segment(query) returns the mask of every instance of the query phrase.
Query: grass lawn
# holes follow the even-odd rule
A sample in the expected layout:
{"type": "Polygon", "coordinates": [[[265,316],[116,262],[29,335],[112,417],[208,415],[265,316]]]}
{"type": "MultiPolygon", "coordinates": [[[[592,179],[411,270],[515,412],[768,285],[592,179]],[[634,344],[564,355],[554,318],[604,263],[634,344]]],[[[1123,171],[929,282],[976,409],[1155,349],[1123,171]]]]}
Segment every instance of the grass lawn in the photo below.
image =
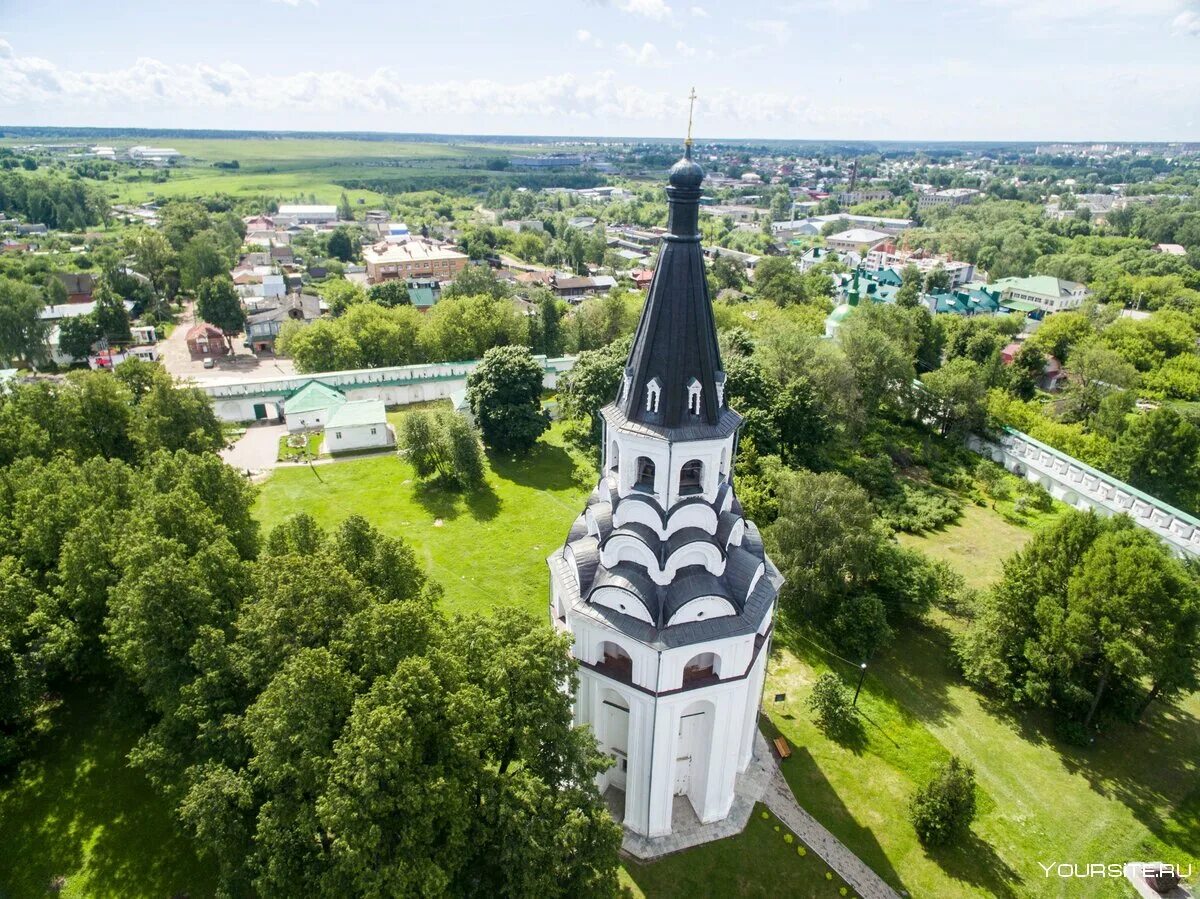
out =
{"type": "MultiPolygon", "coordinates": [[[[963,623],[935,610],[927,625],[906,631],[872,664],[858,705],[866,717],[860,737],[841,744],[829,740],[813,724],[805,704],[812,681],[832,664],[850,681],[855,674],[803,638],[781,632],[769,672],[765,694],[786,693],[786,702],[764,704],[771,721],[797,748],[783,769],[800,803],[895,887],[919,896],[1132,896],[1126,882],[1047,879],[1037,862],[1082,864],[1158,860],[1200,866],[1200,694],[1193,694],[1173,708],[1152,707],[1142,728],[1118,727],[1088,751],[1056,743],[1050,721],[1041,715],[1015,713],[994,705],[966,685],[951,665],[951,638],[963,623]],[[920,846],[907,819],[907,804],[913,790],[950,754],[958,754],[976,768],[980,801],[971,839],[963,846],[930,854],[920,846]]],[[[975,588],[987,587],[1001,575],[1001,562],[1064,508],[1034,516],[1026,529],[1015,525],[993,509],[966,504],[959,523],[921,536],[899,535],[901,542],[948,562],[975,588]]]]}
{"type": "Polygon", "coordinates": [[[194,897],[213,894],[215,874],[197,860],[187,842],[177,834],[168,808],[141,775],[125,766],[125,758],[145,724],[129,718],[111,698],[82,690],[67,697],[56,725],[35,753],[0,783],[0,896],[15,899],[50,895],[49,885],[54,878],[66,877],[60,896],[93,899],[100,897],[166,897],[188,893],[194,897]]]}
{"type": "Polygon", "coordinates": [[[958,521],[941,529],[917,535],[898,533],[897,538],[903,546],[919,549],[932,558],[946,562],[963,576],[968,587],[979,589],[987,586],[999,578],[1004,560],[1024,546],[1034,533],[1033,529],[1014,525],[989,508],[966,503],[958,521]]]}
{"type": "Polygon", "coordinates": [[[405,538],[414,549],[430,574],[444,586],[447,610],[487,610],[501,604],[520,606],[538,613],[544,613],[549,580],[544,558],[564,540],[572,521],[580,513],[591,486],[576,476],[577,461],[564,444],[561,424],[556,423],[528,456],[520,459],[490,457],[486,490],[468,496],[417,480],[412,468],[393,453],[318,467],[277,469],[263,485],[254,511],[265,530],[297,511],[310,513],[322,526],[331,527],[352,514],[360,514],[385,533],[405,538]]]}
{"type": "Polygon", "coordinates": [[[856,895],[830,868],[759,803],[743,834],[671,855],[650,864],[640,864],[626,859],[621,881],[633,895],[665,899],[691,899],[735,897],[762,897],[766,899],[801,897],[828,897],[832,899],[856,895]]]}

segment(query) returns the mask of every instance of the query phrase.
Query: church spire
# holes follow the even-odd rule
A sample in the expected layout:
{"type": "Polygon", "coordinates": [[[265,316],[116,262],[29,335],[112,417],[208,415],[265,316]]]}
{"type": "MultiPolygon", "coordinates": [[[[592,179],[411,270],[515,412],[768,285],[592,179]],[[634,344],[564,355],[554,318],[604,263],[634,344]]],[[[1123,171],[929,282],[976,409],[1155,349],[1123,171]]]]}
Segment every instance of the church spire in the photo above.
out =
{"type": "MultiPolygon", "coordinates": [[[[663,240],[656,269],[634,339],[618,404],[628,419],[667,428],[718,424],[724,402],[724,379],[700,241],[698,215],[704,170],[691,159],[691,108],[684,156],[670,170],[667,191],[669,208],[668,231],[663,240]]],[[[688,100],[694,105],[694,88],[688,100]]]]}

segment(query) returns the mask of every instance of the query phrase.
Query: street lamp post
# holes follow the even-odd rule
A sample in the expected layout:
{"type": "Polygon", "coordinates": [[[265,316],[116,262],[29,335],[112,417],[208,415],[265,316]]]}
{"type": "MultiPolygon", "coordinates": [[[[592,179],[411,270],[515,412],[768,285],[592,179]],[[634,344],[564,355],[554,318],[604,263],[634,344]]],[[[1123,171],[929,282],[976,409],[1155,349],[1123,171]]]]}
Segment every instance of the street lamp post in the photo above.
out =
{"type": "Polygon", "coordinates": [[[865,675],[867,667],[866,661],[860,664],[860,673],[857,684],[852,705],[856,707],[857,701],[865,675]]]}

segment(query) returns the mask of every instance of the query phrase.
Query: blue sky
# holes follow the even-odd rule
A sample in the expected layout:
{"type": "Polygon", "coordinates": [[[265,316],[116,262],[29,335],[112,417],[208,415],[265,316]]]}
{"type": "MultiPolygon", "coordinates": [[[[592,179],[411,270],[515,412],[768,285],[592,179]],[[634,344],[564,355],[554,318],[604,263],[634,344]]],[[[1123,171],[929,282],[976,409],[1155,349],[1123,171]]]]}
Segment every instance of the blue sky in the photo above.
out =
{"type": "Polygon", "coordinates": [[[697,137],[852,139],[1200,140],[1200,0],[790,0],[555,0],[433,3],[404,0],[207,0],[201,3],[73,0],[0,0],[0,124],[407,131],[455,133],[679,136],[686,124],[686,92],[697,86],[697,137]]]}

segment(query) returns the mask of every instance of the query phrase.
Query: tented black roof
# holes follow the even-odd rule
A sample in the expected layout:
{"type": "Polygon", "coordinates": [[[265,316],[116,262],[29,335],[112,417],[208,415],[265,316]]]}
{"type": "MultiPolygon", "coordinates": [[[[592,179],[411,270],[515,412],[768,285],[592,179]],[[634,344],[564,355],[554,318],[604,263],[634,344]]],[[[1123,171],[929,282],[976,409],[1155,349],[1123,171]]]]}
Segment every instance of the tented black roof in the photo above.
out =
{"type": "Polygon", "coordinates": [[[630,421],[670,428],[718,424],[722,409],[717,386],[724,379],[698,228],[700,185],[704,175],[702,169],[690,159],[690,146],[684,158],[672,168],[667,189],[669,208],[669,233],[664,236],[659,258],[626,367],[626,384],[616,404],[630,421]],[[689,385],[695,380],[701,387],[701,404],[699,414],[689,412],[689,385]],[[660,390],[657,412],[647,408],[648,385],[657,378],[660,390]]]}

